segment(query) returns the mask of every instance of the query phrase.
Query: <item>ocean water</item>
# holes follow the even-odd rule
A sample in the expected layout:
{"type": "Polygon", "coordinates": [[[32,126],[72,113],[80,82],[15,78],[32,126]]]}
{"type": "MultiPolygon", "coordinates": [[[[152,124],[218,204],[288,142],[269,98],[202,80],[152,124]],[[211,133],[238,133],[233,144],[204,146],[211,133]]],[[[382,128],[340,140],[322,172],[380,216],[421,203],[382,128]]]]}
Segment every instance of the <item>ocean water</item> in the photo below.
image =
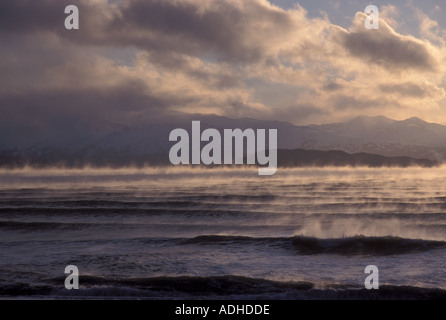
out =
{"type": "Polygon", "coordinates": [[[281,169],[272,177],[259,177],[255,168],[217,169],[163,168],[113,170],[105,169],[64,170],[60,169],[0,171],[0,297],[50,299],[66,298],[149,299],[446,299],[446,168],[399,168],[379,169],[357,168],[315,168],[281,169]],[[68,264],[79,267],[79,290],[68,290],[64,288],[65,268],[68,264]],[[368,264],[379,267],[379,290],[368,290],[364,288],[365,268],[368,264]]]}

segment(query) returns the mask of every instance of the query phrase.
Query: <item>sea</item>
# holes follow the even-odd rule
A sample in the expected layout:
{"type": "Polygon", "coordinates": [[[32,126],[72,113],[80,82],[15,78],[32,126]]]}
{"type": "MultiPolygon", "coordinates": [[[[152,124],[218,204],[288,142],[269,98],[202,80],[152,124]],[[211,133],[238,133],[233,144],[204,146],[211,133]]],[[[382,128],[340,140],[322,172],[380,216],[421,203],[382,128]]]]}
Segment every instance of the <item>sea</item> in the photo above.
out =
{"type": "Polygon", "coordinates": [[[61,168],[0,170],[0,299],[78,299],[229,300],[420,299],[446,299],[446,167],[426,168],[301,168],[279,169],[274,176],[259,176],[255,167],[222,168],[149,167],[116,169],[104,168],[65,169],[61,168]],[[65,273],[67,266],[74,266],[79,270],[78,289],[70,289],[65,286],[69,272],[65,273]],[[377,288],[367,289],[366,284],[371,274],[377,288]],[[370,274],[366,272],[366,266],[375,266],[377,272],[370,274]]]}

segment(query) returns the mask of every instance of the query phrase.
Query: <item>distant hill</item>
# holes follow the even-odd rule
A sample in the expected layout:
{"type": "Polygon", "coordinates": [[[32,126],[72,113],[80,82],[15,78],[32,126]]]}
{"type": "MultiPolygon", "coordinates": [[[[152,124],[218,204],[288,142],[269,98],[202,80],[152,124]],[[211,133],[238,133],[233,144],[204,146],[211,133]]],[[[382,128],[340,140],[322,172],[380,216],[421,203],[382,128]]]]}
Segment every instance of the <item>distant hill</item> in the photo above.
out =
{"type": "MultiPolygon", "coordinates": [[[[140,154],[129,152],[120,153],[113,149],[109,149],[96,153],[89,154],[64,152],[55,153],[50,151],[38,154],[15,153],[11,153],[7,155],[0,155],[0,167],[13,168],[28,166],[39,168],[54,166],[59,166],[71,168],[80,168],[85,166],[102,167],[113,167],[117,168],[121,167],[132,166],[140,167],[147,166],[172,166],[169,160],[168,154],[161,153],[145,154],[140,154]]],[[[330,166],[355,166],[378,167],[407,167],[411,166],[432,167],[440,164],[439,162],[428,159],[416,159],[408,157],[388,157],[374,154],[362,153],[349,154],[342,151],[324,151],[299,149],[289,150],[279,149],[277,154],[278,158],[278,167],[296,167],[315,166],[319,167],[330,166]]]]}
{"type": "MultiPolygon", "coordinates": [[[[394,120],[381,116],[373,117],[359,116],[346,122],[319,125],[297,126],[286,122],[245,118],[235,119],[214,115],[176,114],[172,116],[154,118],[148,123],[136,126],[126,126],[121,124],[101,123],[82,124],[79,128],[81,133],[77,134],[75,130],[67,127],[65,136],[49,128],[43,131],[27,132],[20,136],[2,132],[0,136],[0,166],[22,166],[28,163],[38,166],[45,166],[57,164],[71,166],[81,166],[86,164],[105,165],[140,165],[146,163],[163,164],[173,143],[169,141],[169,134],[173,129],[182,128],[190,132],[192,120],[201,120],[201,129],[214,128],[222,133],[224,129],[278,129],[278,150],[315,150],[324,151],[338,150],[353,155],[349,158],[344,154],[330,154],[330,161],[348,164],[362,162],[371,163],[412,163],[413,160],[403,158],[424,159],[442,162],[446,162],[446,126],[427,122],[415,117],[401,121],[394,120]],[[375,157],[373,161],[362,153],[400,158],[391,160],[375,157]]],[[[299,154],[294,151],[293,161],[285,160],[293,165],[314,162],[324,164],[327,160],[311,158],[309,154],[299,154]]],[[[278,160],[288,159],[288,153],[283,153],[278,160]]]]}
{"type": "Polygon", "coordinates": [[[278,150],[278,167],[328,166],[351,166],[355,167],[359,166],[374,167],[408,167],[412,166],[431,167],[439,165],[439,162],[428,159],[416,159],[408,157],[388,157],[374,154],[362,153],[349,154],[342,151],[323,151],[296,149],[294,150],[278,150]]]}

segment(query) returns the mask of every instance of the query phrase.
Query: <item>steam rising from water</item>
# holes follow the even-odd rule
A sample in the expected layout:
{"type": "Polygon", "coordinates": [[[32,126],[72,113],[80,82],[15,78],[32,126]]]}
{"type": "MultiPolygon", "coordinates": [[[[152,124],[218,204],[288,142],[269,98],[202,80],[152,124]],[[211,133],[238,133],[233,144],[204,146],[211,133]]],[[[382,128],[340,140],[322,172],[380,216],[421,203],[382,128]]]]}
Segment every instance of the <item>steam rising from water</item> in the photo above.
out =
{"type": "Polygon", "coordinates": [[[423,169],[315,168],[281,169],[272,177],[258,177],[256,168],[176,168],[172,168],[64,170],[59,168],[40,170],[0,170],[0,229],[1,235],[0,278],[7,280],[14,295],[19,287],[29,293],[30,283],[36,293],[43,286],[50,292],[60,292],[60,277],[66,265],[78,264],[84,275],[90,275],[93,288],[85,294],[95,292],[94,284],[103,281],[110,287],[107,292],[113,295],[131,285],[126,279],[143,279],[134,283],[138,291],[143,283],[147,283],[148,292],[138,294],[160,296],[160,291],[150,292],[153,282],[160,277],[176,288],[179,276],[203,277],[213,283],[226,280],[214,276],[231,275],[246,277],[250,283],[263,283],[263,279],[270,279],[292,287],[288,282],[309,281],[317,287],[337,283],[347,287],[364,287],[364,266],[372,264],[379,266],[382,284],[421,286],[432,288],[446,288],[444,265],[446,253],[446,167],[423,169]]]}
{"type": "MultiPolygon", "coordinates": [[[[221,235],[266,236],[292,236],[299,235],[322,238],[339,238],[359,235],[372,236],[392,236],[417,239],[446,241],[446,192],[443,187],[446,180],[446,167],[434,168],[389,168],[385,169],[357,168],[311,168],[281,169],[273,177],[258,177],[255,168],[198,168],[173,167],[169,168],[146,168],[102,169],[90,168],[69,170],[58,168],[38,170],[30,168],[0,171],[0,206],[6,208],[28,201],[42,199],[63,201],[72,198],[98,202],[95,208],[99,210],[110,205],[100,201],[115,201],[116,210],[129,203],[142,210],[159,210],[160,214],[146,214],[142,220],[140,216],[136,219],[130,211],[119,219],[130,224],[137,220],[141,225],[170,225],[163,232],[170,231],[170,236],[197,236],[210,232],[221,235]],[[21,191],[14,195],[16,202],[12,202],[11,195],[17,190],[21,191]],[[187,212],[187,220],[177,212],[187,212]],[[185,224],[190,228],[177,229],[185,224]]],[[[45,207],[45,201],[33,205],[45,207]]],[[[39,221],[39,215],[33,215],[33,221],[39,221]]],[[[82,218],[87,222],[91,222],[87,217],[82,218]]]]}

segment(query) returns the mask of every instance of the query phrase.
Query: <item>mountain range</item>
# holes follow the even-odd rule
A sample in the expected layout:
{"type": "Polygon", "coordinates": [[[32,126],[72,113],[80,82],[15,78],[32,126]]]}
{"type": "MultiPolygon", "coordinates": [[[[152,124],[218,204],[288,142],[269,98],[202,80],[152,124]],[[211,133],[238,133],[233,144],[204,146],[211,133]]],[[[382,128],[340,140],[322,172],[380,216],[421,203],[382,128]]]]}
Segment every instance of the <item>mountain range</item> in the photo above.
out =
{"type": "MultiPolygon", "coordinates": [[[[135,164],[162,164],[166,162],[168,152],[174,143],[169,141],[169,134],[173,129],[182,128],[190,132],[192,120],[201,120],[201,129],[214,128],[222,132],[225,129],[278,129],[278,150],[295,150],[295,155],[304,150],[331,151],[341,151],[347,154],[367,154],[388,157],[402,157],[431,160],[431,163],[446,161],[446,126],[427,122],[415,117],[402,121],[394,120],[381,116],[374,117],[360,116],[346,122],[319,125],[297,126],[287,122],[246,118],[236,119],[213,115],[201,115],[179,114],[174,116],[154,118],[150,123],[134,126],[127,126],[115,124],[94,124],[93,134],[62,136],[48,138],[48,132],[30,134],[31,139],[23,139],[16,143],[5,134],[0,137],[0,166],[21,166],[27,164],[42,166],[61,164],[71,166],[81,166],[87,164],[121,166],[135,164]]],[[[329,153],[318,153],[321,158],[334,157],[329,153]]],[[[280,154],[287,159],[291,154],[283,151],[278,155],[280,164],[280,154]]],[[[299,161],[286,161],[298,165],[299,161]]],[[[395,163],[395,159],[383,162],[395,163]]]]}

